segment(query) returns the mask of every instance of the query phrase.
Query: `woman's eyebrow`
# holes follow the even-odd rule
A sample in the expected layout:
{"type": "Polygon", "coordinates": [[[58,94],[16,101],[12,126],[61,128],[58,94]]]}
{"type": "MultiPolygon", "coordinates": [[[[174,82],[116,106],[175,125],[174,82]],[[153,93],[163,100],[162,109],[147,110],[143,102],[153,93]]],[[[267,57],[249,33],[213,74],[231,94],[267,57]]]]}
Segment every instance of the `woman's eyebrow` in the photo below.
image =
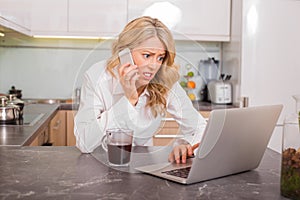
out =
{"type": "MultiPolygon", "coordinates": [[[[146,49],[142,51],[144,52],[143,53],[147,52],[148,53],[152,54],[156,54],[157,52],[147,49],[146,49]]],[[[158,55],[162,55],[161,56],[166,54],[166,52],[162,52],[158,55]]]]}

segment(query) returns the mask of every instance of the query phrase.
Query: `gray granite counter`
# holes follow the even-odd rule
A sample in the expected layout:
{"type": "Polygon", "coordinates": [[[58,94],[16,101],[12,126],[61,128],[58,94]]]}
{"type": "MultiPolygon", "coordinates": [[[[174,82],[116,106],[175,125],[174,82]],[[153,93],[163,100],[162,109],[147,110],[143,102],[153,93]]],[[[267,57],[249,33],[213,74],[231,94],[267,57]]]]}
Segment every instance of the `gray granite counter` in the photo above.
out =
{"type": "Polygon", "coordinates": [[[64,103],[60,103],[59,110],[78,110],[79,106],[79,104],[64,103]]]}
{"type": "Polygon", "coordinates": [[[199,111],[211,111],[215,109],[223,109],[236,108],[239,107],[232,104],[214,104],[210,102],[200,101],[192,101],[192,103],[195,109],[199,111]]]}
{"type": "MultiPolygon", "coordinates": [[[[98,150],[91,154],[81,154],[79,150],[74,147],[0,147],[0,199],[7,199],[86,199],[165,199],[163,200],[172,199],[226,199],[230,200],[251,199],[267,200],[286,199],[280,195],[280,154],[268,149],[265,154],[261,164],[257,169],[247,172],[212,180],[186,186],[144,174],[138,173],[130,173],[110,168],[106,166],[104,162],[99,161],[98,150]]],[[[147,152],[153,152],[157,147],[137,147],[134,152],[142,152],[142,160],[146,160],[147,152]]],[[[161,159],[166,159],[162,155],[161,159]]]]}
{"type": "Polygon", "coordinates": [[[24,107],[24,115],[29,114],[42,114],[42,116],[37,122],[32,125],[0,125],[0,145],[12,145],[19,146],[28,145],[32,142],[39,132],[41,130],[47,126],[56,113],[60,105],[58,104],[29,104],[24,107]]]}

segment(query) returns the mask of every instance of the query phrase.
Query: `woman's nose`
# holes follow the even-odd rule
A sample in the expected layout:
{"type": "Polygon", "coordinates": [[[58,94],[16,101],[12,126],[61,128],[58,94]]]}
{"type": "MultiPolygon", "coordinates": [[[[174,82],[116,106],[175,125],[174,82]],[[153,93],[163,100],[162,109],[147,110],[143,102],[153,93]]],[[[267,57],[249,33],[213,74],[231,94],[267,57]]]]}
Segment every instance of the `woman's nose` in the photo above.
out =
{"type": "Polygon", "coordinates": [[[158,63],[155,62],[149,63],[148,67],[149,65],[149,68],[154,69],[155,69],[159,66],[160,66],[158,63]]]}
{"type": "Polygon", "coordinates": [[[151,68],[155,68],[159,66],[160,66],[160,64],[157,60],[157,59],[154,58],[150,60],[152,61],[149,63],[149,65],[151,68]]]}

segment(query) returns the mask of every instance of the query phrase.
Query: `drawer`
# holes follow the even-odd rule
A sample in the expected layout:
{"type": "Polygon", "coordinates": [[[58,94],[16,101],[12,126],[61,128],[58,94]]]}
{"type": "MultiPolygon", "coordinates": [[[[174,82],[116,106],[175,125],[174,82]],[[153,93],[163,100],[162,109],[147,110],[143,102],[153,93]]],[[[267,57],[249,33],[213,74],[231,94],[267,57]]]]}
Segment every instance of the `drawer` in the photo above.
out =
{"type": "Polygon", "coordinates": [[[179,128],[179,126],[177,122],[173,119],[174,120],[170,120],[166,121],[167,120],[162,120],[161,125],[160,123],[160,127],[169,128],[179,128]]]}
{"type": "Polygon", "coordinates": [[[200,113],[203,117],[208,119],[210,114],[210,111],[199,111],[200,113]]]}
{"type": "MultiPolygon", "coordinates": [[[[156,134],[153,137],[153,142],[154,146],[165,146],[172,145],[175,139],[181,138],[184,137],[180,134],[179,129],[179,124],[173,119],[169,113],[167,113],[165,117],[162,121],[160,125],[160,127],[156,134]]],[[[205,118],[209,118],[210,111],[199,111],[201,115],[205,118]]]]}
{"type": "Polygon", "coordinates": [[[168,146],[172,145],[175,139],[176,138],[158,138],[154,137],[153,140],[153,145],[156,146],[168,146]]]}

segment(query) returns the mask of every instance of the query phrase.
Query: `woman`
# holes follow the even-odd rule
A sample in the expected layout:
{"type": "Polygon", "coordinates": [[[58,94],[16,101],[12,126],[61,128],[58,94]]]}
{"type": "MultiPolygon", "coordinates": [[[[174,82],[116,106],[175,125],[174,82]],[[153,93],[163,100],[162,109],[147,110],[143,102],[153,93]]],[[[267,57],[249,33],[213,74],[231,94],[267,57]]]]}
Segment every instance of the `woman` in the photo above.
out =
{"type": "Polygon", "coordinates": [[[81,100],[79,109],[75,119],[75,127],[76,145],[82,152],[87,153],[91,152],[101,144],[101,140],[106,129],[120,127],[134,130],[134,140],[133,145],[152,145],[152,138],[159,127],[162,118],[168,111],[180,125],[184,139],[177,140],[174,144],[174,148],[169,157],[170,162],[176,161],[177,163],[186,162],[186,157],[193,154],[191,145],[200,141],[206,123],[204,119],[193,107],[191,102],[184,91],[178,83],[179,75],[177,66],[174,64],[175,52],[175,45],[171,33],[163,23],[156,19],[148,17],[140,17],[128,23],[113,45],[112,50],[112,55],[108,61],[103,61],[95,64],[86,72],[82,88],[81,100]],[[135,65],[129,63],[120,63],[118,53],[126,48],[129,48],[135,65]]]}

